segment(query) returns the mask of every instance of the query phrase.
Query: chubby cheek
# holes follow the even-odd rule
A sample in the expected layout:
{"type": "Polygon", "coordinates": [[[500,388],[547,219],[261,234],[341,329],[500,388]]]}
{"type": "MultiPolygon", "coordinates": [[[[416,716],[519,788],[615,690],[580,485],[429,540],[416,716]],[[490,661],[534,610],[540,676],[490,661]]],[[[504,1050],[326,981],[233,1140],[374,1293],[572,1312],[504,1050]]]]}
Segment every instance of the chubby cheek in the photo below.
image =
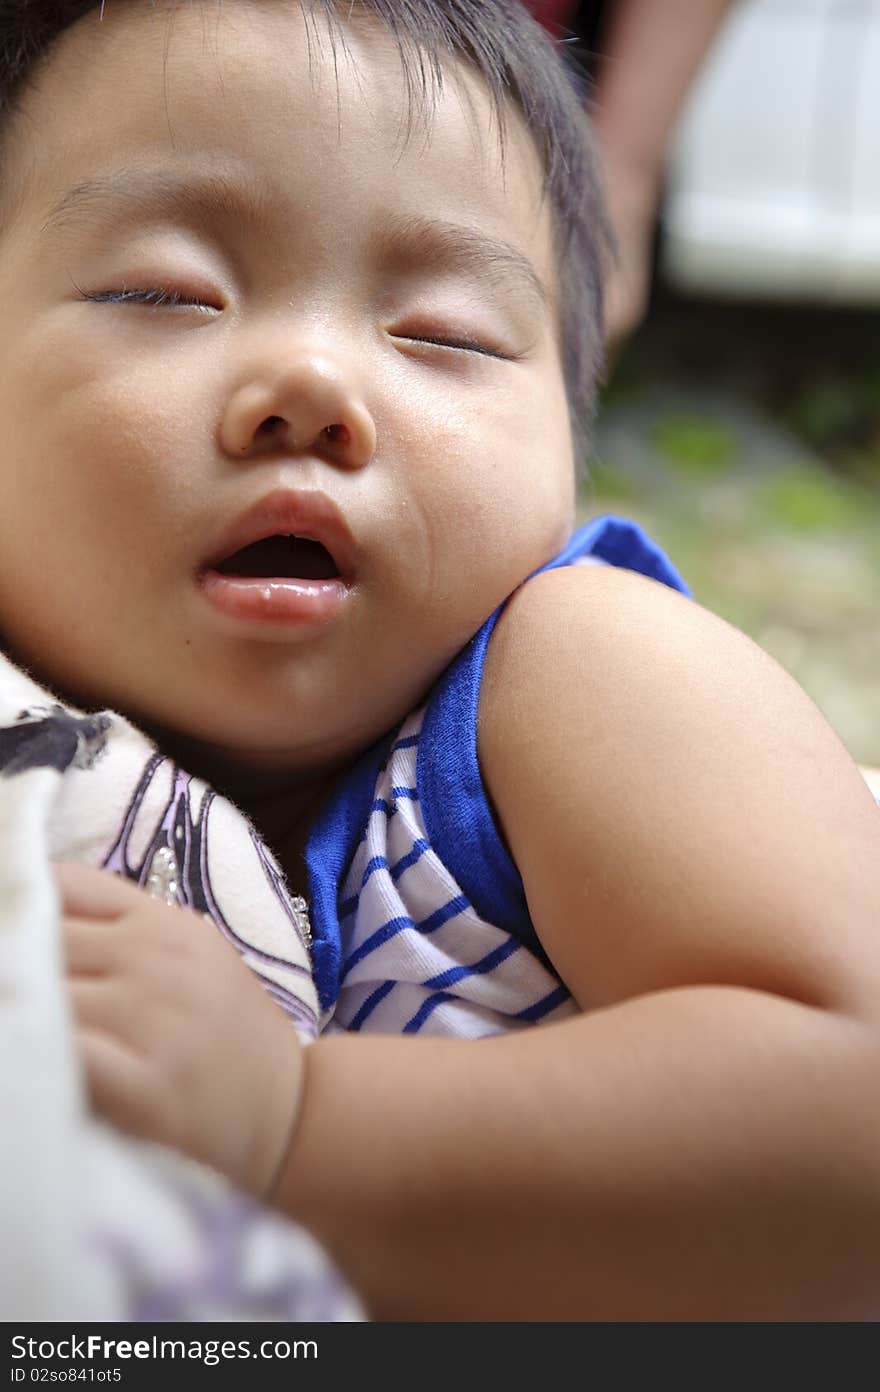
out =
{"type": "Polygon", "coordinates": [[[180,379],[148,359],[115,355],[114,360],[84,344],[77,352],[69,342],[44,346],[19,394],[3,391],[3,406],[17,477],[14,491],[22,511],[36,511],[36,522],[47,532],[60,527],[61,546],[56,544],[55,554],[73,551],[81,558],[96,550],[110,565],[116,553],[130,556],[152,552],[186,506],[189,481],[186,469],[187,439],[193,440],[192,413],[183,407],[180,379]]]}
{"type": "Polygon", "coordinates": [[[454,652],[521,581],[557,553],[569,535],[574,521],[574,473],[564,396],[553,391],[518,401],[513,397],[490,412],[476,412],[447,428],[444,437],[419,457],[432,460],[432,467],[420,467],[412,480],[413,503],[422,528],[419,548],[424,591],[418,599],[454,652]]]}
{"type": "Polygon", "coordinates": [[[49,660],[52,669],[40,672],[46,681],[76,690],[81,655],[93,641],[103,652],[101,668],[122,626],[135,620],[149,624],[148,589],[162,569],[162,550],[174,525],[175,483],[156,467],[156,458],[171,458],[172,419],[155,408],[136,365],[95,373],[86,349],[78,355],[68,343],[46,346],[39,355],[27,355],[6,374],[0,393],[0,406],[6,427],[2,471],[4,505],[0,519],[0,627],[13,652],[39,670],[49,660]]]}

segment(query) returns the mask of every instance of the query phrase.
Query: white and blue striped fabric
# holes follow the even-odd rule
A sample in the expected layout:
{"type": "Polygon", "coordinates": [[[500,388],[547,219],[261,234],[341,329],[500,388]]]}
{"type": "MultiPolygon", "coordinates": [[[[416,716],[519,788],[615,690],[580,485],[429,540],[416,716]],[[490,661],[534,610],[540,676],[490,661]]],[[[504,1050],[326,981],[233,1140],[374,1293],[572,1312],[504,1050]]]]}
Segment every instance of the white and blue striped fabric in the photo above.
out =
{"type": "MultiPolygon", "coordinates": [[[[484,1036],[566,1016],[577,1009],[543,952],[529,918],[522,881],[498,833],[482,781],[477,756],[477,712],[484,659],[499,608],[446,671],[424,705],[393,734],[365,756],[317,826],[307,849],[312,903],[313,961],[327,1029],[468,1037],[484,1036]]],[[[591,561],[640,571],[687,594],[686,586],[660,551],[633,522],[603,516],[577,532],[546,569],[591,561]]]]}
{"type": "Polygon", "coordinates": [[[424,726],[424,708],[404,724],[378,781],[366,828],[343,886],[339,913],[343,947],[340,991],[333,1022],[334,1028],[477,1037],[543,1018],[559,1018],[574,1009],[568,994],[551,972],[514,934],[483,919],[429,841],[416,782],[419,746],[424,726]]]}

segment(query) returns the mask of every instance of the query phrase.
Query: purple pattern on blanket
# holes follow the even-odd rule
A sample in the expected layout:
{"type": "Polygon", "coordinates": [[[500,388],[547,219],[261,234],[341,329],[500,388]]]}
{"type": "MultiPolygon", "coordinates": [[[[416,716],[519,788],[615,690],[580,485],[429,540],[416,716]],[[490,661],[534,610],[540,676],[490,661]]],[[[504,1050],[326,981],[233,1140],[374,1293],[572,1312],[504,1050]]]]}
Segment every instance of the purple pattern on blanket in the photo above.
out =
{"type": "MultiPolygon", "coordinates": [[[[201,783],[197,784],[201,799],[196,816],[193,811],[194,779],[176,765],[172,765],[172,792],[142,858],[131,859],[131,844],[134,828],[151,784],[166,760],[157,753],[147,762],[124,817],[117,839],[102,866],[145,887],[158,851],[169,851],[177,868],[177,904],[209,916],[221,932],[241,952],[266,965],[275,966],[308,979],[309,969],[296,962],[265,952],[234,931],[213,888],[208,857],[208,833],[210,813],[217,795],[201,783]]],[[[256,861],[272,891],[273,897],[299,942],[307,961],[309,952],[292,899],[280,869],[252,827],[242,817],[242,835],[247,831],[256,861]]],[[[254,966],[256,974],[298,1028],[314,1038],[319,1028],[316,1014],[292,992],[254,966]]]]}
{"type": "Polygon", "coordinates": [[[334,1322],[351,1306],[350,1297],[338,1274],[309,1239],[290,1231],[282,1248],[278,1235],[273,1234],[274,1250],[266,1271],[255,1271],[254,1248],[261,1246],[260,1228],[268,1221],[263,1211],[243,1196],[231,1196],[221,1201],[200,1195],[194,1186],[182,1186],[192,1235],[192,1253],[185,1273],[165,1276],[149,1269],[138,1243],[115,1232],[101,1231],[93,1235],[92,1243],[113,1261],[126,1286],[131,1322],[176,1322],[224,1317],[303,1322],[334,1322]]]}

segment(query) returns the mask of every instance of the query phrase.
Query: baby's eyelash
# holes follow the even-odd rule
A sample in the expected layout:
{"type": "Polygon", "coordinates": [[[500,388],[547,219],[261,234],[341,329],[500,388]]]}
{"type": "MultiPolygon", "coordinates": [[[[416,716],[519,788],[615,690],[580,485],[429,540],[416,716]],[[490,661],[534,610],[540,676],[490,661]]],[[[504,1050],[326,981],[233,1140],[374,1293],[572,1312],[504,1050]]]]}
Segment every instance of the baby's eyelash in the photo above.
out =
{"type": "Polygon", "coordinates": [[[146,305],[152,307],[191,307],[208,311],[214,308],[197,297],[187,295],[171,289],[155,287],[146,289],[126,288],[115,291],[106,291],[91,293],[83,293],[83,299],[96,303],[111,303],[116,304],[133,303],[146,305]]]}
{"type": "Polygon", "coordinates": [[[512,355],[493,348],[478,340],[462,337],[431,335],[402,334],[398,336],[410,342],[454,350],[471,352],[479,355],[504,361],[512,361],[512,355]]]}

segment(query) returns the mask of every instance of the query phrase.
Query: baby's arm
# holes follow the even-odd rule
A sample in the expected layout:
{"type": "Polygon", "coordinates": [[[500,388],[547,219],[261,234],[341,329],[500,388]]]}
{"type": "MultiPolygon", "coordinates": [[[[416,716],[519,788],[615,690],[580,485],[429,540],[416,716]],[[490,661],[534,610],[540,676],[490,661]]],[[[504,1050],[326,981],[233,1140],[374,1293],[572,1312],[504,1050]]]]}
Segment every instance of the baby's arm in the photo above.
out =
{"type": "MultiPolygon", "coordinates": [[[[536,929],[585,1013],[564,1023],[483,1041],[329,1037],[306,1051],[300,1121],[281,1168],[275,1201],[322,1237],[380,1318],[830,1318],[876,1316],[880,1287],[880,817],[853,764],[800,690],[750,642],[688,601],[629,574],[584,567],[537,577],[511,603],[491,644],[481,708],[481,760],[501,825],[522,872],[536,929]]],[[[204,1052],[189,1062],[191,1095],[218,1085],[204,1052]]],[[[247,1098],[236,1129],[260,1128],[260,1107],[247,1098]]],[[[276,1042],[268,1040],[259,1072],[273,1071],[276,1042]]]]}
{"type": "Polygon", "coordinates": [[[508,609],[491,647],[481,710],[481,759],[499,819],[522,872],[535,925],[551,957],[586,1013],[573,1021],[474,1044],[426,1039],[330,1038],[309,1053],[304,1105],[278,1201],[315,1226],[383,1316],[414,1318],[804,1318],[877,1316],[880,1284],[880,817],[852,762],[800,689],[743,636],[663,587],[623,573],[587,569],[551,572],[524,588],[508,609]]]}

